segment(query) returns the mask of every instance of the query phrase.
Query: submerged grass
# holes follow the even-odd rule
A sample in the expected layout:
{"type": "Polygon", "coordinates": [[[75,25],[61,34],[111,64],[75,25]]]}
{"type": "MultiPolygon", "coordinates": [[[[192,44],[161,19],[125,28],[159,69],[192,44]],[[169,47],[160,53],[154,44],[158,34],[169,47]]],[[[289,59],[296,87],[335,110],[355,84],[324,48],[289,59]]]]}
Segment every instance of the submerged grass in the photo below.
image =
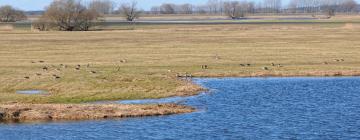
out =
{"type": "Polygon", "coordinates": [[[330,24],[326,23],[318,24],[288,24],[244,25],[157,25],[149,26],[143,25],[130,30],[83,32],[41,32],[19,31],[0,31],[0,103],[10,103],[14,102],[27,103],[79,103],[103,100],[120,100],[156,98],[175,96],[193,95],[203,89],[185,80],[178,79],[175,75],[184,75],[189,74],[200,77],[249,76],[327,76],[360,75],[360,26],[356,23],[349,24],[345,23],[330,24]],[[27,90],[34,89],[49,91],[47,95],[24,95],[16,94],[16,90],[27,90]],[[206,69],[202,69],[202,65],[208,65],[206,69]]]}

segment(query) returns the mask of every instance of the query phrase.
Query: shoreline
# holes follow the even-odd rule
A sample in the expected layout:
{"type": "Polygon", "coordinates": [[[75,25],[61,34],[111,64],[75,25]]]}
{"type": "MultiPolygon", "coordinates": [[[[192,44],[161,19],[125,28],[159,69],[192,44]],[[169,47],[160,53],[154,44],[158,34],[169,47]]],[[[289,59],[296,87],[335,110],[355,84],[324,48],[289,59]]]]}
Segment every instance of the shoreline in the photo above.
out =
{"type": "MultiPolygon", "coordinates": [[[[110,104],[91,104],[85,103],[87,104],[26,104],[16,103],[0,104],[0,123],[13,122],[18,123],[44,121],[69,121],[92,120],[106,119],[123,118],[128,118],[152,116],[158,116],[189,113],[197,111],[194,107],[175,104],[124,104],[115,104],[110,102],[113,100],[108,100],[110,104]]],[[[248,75],[244,74],[240,75],[233,74],[223,75],[215,75],[199,76],[195,74],[193,78],[252,78],[281,77],[353,77],[360,76],[360,71],[324,71],[318,72],[292,74],[276,73],[255,73],[248,75]]],[[[186,97],[199,95],[200,93],[209,90],[193,82],[187,82],[186,86],[182,86],[176,96],[165,97],[165,98],[176,97],[186,97]]]]}
{"type": "Polygon", "coordinates": [[[109,119],[116,118],[132,118],[136,117],[159,116],[177,114],[181,114],[194,112],[196,110],[194,108],[186,106],[174,104],[168,104],[146,105],[134,105],[112,104],[102,104],[98,105],[88,104],[27,104],[6,104],[4,105],[0,105],[0,122],[8,122],[21,123],[25,122],[48,121],[68,121],[91,120],[109,119]]]}

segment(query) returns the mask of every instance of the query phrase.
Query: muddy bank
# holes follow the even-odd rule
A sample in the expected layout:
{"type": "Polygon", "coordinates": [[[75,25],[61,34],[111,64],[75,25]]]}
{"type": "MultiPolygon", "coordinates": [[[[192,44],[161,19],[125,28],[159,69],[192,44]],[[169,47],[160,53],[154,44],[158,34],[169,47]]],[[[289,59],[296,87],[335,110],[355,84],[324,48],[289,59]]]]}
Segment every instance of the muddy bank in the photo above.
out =
{"type": "Polygon", "coordinates": [[[144,105],[119,105],[115,104],[101,105],[94,105],[66,104],[4,104],[0,106],[0,122],[20,122],[43,121],[70,120],[93,120],[97,119],[120,118],[135,117],[154,116],[169,115],[173,114],[190,113],[196,110],[193,108],[174,104],[144,105]]]}

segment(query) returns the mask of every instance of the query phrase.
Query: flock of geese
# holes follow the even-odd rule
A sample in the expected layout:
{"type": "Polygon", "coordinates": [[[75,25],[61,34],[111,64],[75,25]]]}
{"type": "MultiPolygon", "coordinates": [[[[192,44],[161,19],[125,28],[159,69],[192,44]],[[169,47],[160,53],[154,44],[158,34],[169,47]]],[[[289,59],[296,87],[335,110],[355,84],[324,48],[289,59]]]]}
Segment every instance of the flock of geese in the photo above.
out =
{"type": "MultiPolygon", "coordinates": [[[[44,72],[39,72],[35,73],[35,76],[40,77],[38,76],[43,76],[45,71],[46,74],[52,72],[60,72],[66,69],[68,69],[72,67],[74,71],[81,71],[83,67],[86,71],[87,71],[92,74],[96,74],[97,72],[98,71],[90,70],[89,70],[91,66],[90,64],[85,65],[81,66],[80,64],[73,66],[74,67],[67,65],[63,64],[59,64],[61,65],[42,66],[41,70],[44,72]]],[[[51,76],[55,79],[61,79],[62,77],[57,74],[51,74],[51,76]]],[[[34,64],[36,63],[40,63],[42,64],[46,62],[42,60],[38,61],[32,61],[30,62],[34,64]]],[[[24,79],[31,79],[31,77],[29,76],[25,76],[24,79]]]]}
{"type": "MultiPolygon", "coordinates": [[[[69,69],[71,66],[61,64],[58,66],[53,65],[49,66],[44,66],[42,67],[42,71],[47,72],[49,72],[53,70],[57,72],[59,72],[65,69],[69,69]]],[[[91,66],[90,64],[85,65],[83,66],[79,64],[73,67],[74,71],[81,71],[82,69],[83,68],[91,74],[95,74],[99,72],[93,70],[89,70],[91,66]]],[[[263,68],[261,69],[267,71],[271,70],[271,67],[276,67],[280,68],[285,66],[281,64],[279,64],[272,63],[268,66],[261,67],[263,68]]],[[[191,78],[194,76],[186,71],[185,74],[181,74],[177,73],[176,76],[176,77],[181,78],[191,78]]],[[[250,67],[254,65],[248,63],[246,64],[239,64],[239,66],[244,67],[250,67]]],[[[60,75],[55,74],[50,75],[55,79],[61,79],[60,75]]],[[[201,69],[208,69],[210,68],[209,65],[201,65],[201,69]]],[[[346,60],[342,59],[335,59],[332,61],[337,62],[343,62],[346,60]]],[[[36,62],[34,61],[30,62],[32,63],[44,63],[46,62],[41,60],[36,62]]],[[[123,60],[121,60],[120,63],[127,63],[127,60],[125,59],[123,60]]],[[[40,73],[35,73],[36,76],[41,76],[44,74],[40,73]]],[[[25,76],[24,79],[29,79],[32,77],[28,76],[25,76]]],[[[327,65],[330,63],[325,61],[323,64],[327,65]]],[[[220,59],[220,58],[217,54],[215,58],[216,59],[220,59]]]]}

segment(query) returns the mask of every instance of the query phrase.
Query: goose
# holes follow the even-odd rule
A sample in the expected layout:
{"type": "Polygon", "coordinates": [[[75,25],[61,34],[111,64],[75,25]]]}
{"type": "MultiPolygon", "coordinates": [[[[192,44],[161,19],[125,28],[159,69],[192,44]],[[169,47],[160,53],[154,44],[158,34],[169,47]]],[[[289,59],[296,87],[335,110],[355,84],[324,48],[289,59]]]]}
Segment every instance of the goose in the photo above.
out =
{"type": "Polygon", "coordinates": [[[48,71],[48,67],[44,66],[42,69],[45,71],[48,71]]]}

